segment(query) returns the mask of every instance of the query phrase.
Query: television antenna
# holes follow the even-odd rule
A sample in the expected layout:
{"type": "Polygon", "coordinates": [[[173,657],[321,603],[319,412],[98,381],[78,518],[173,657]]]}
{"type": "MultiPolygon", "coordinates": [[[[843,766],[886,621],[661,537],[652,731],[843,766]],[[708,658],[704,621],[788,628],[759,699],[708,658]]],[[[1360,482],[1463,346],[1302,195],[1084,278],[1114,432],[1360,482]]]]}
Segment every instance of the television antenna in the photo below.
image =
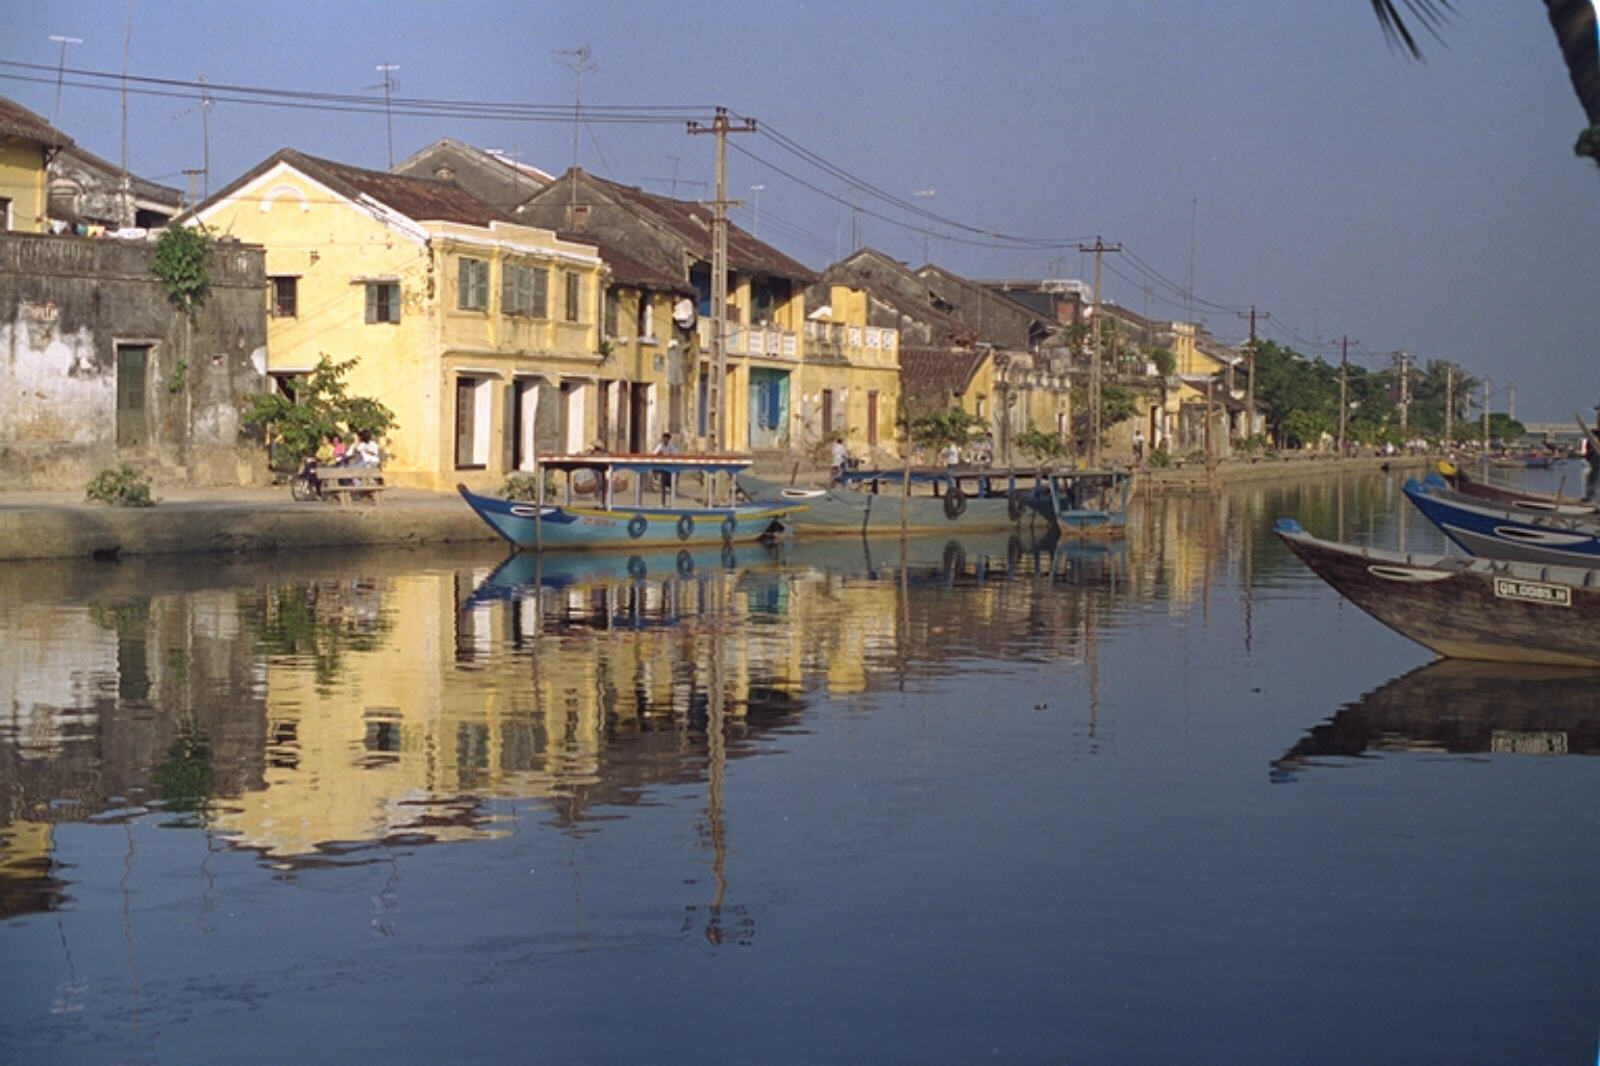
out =
{"type": "MultiPolygon", "coordinates": [[[[175,114],[174,118],[181,118],[198,111],[202,117],[203,150],[202,165],[200,172],[202,183],[202,199],[209,199],[209,112],[214,105],[214,101],[209,95],[207,86],[208,76],[202,72],[196,80],[200,88],[200,95],[197,103],[175,114]]],[[[193,189],[191,184],[191,201],[193,189]]]]}
{"type": "Polygon", "coordinates": [[[71,36],[57,35],[50,35],[49,40],[60,45],[60,56],[58,64],[58,77],[55,110],[52,117],[52,125],[58,125],[64,72],[65,54],[68,44],[83,44],[83,39],[71,36]]]}
{"type": "Polygon", "coordinates": [[[365,87],[369,89],[383,88],[385,99],[386,127],[387,138],[388,166],[392,169],[394,164],[393,155],[392,126],[392,97],[399,84],[393,76],[393,72],[401,68],[399,64],[385,63],[376,65],[374,69],[382,75],[382,80],[379,84],[365,87]]]}
{"type": "Polygon", "coordinates": [[[577,169],[579,161],[579,134],[581,107],[581,86],[583,74],[596,70],[596,64],[592,61],[590,46],[586,43],[574,50],[553,50],[552,55],[569,57],[565,65],[574,72],[575,80],[574,103],[572,168],[577,169]]]}

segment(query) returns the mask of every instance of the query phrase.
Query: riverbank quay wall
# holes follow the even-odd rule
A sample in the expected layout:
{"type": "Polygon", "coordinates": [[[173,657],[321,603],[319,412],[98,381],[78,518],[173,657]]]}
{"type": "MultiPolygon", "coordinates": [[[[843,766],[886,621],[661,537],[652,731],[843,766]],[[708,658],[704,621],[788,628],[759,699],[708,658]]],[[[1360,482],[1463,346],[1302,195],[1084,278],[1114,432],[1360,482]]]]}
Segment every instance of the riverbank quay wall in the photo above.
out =
{"type": "MultiPolygon", "coordinates": [[[[194,553],[267,553],[319,548],[413,547],[425,544],[492,544],[499,539],[455,494],[398,488],[386,489],[382,504],[340,504],[292,501],[286,487],[177,488],[168,491],[150,508],[115,507],[84,500],[82,492],[0,492],[0,561],[194,553]]],[[[1135,478],[1135,493],[1166,494],[1202,493],[1227,484],[1362,474],[1385,468],[1418,475],[1432,462],[1425,457],[1308,460],[1304,459],[1221,463],[1212,477],[1204,467],[1140,471],[1135,478]]]]}
{"type": "Polygon", "coordinates": [[[267,390],[264,252],[259,247],[214,242],[208,249],[209,294],[190,320],[169,302],[163,282],[151,271],[153,241],[8,233],[0,235],[0,491],[82,487],[99,472],[126,464],[159,484],[218,485],[256,484],[267,476],[261,450],[240,420],[246,395],[267,390]]]}
{"type": "Polygon", "coordinates": [[[80,492],[0,493],[0,561],[75,557],[109,559],[132,555],[269,553],[322,548],[372,548],[499,540],[498,536],[470,510],[457,494],[387,488],[384,503],[295,502],[285,486],[272,488],[174,489],[149,508],[110,506],[84,500],[80,492]]]}
{"type": "Polygon", "coordinates": [[[1416,455],[1351,457],[1344,458],[1309,454],[1304,456],[1265,457],[1258,459],[1236,459],[1220,462],[1212,469],[1201,463],[1163,468],[1142,468],[1134,471],[1134,491],[1155,495],[1203,493],[1224,485],[1368,474],[1377,471],[1396,471],[1408,476],[1422,477],[1441,456],[1416,455]]]}

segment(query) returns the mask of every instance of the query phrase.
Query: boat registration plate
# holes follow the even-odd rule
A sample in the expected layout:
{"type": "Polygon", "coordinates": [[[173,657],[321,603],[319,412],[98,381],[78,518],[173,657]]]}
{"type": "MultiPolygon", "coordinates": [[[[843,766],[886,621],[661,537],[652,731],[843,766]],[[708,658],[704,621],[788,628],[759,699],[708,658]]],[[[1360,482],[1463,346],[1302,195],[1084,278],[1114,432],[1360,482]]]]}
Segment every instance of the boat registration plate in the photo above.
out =
{"type": "Polygon", "coordinates": [[[1548,604],[1554,606],[1571,607],[1571,590],[1568,586],[1539,582],[1525,581],[1504,577],[1495,579],[1494,590],[1496,597],[1501,598],[1548,604]]]}

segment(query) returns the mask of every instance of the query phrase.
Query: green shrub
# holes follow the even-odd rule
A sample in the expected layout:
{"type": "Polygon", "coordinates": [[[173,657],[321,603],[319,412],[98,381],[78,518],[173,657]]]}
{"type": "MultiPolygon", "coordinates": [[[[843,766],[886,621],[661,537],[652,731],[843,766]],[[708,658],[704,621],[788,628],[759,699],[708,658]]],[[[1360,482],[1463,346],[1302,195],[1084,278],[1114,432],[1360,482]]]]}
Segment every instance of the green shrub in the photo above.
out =
{"type": "Polygon", "coordinates": [[[538,484],[535,478],[523,475],[512,475],[507,477],[501,490],[502,498],[514,501],[535,501],[538,497],[537,490],[538,484]]]}
{"type": "Polygon", "coordinates": [[[1146,461],[1149,466],[1153,468],[1169,468],[1172,462],[1170,454],[1165,449],[1157,449],[1149,453],[1146,457],[1146,461]]]}
{"type": "Polygon", "coordinates": [[[86,489],[86,498],[114,506],[149,507],[155,504],[148,479],[136,472],[131,466],[125,464],[119,469],[107,469],[102,471],[91,480],[86,489]]]}

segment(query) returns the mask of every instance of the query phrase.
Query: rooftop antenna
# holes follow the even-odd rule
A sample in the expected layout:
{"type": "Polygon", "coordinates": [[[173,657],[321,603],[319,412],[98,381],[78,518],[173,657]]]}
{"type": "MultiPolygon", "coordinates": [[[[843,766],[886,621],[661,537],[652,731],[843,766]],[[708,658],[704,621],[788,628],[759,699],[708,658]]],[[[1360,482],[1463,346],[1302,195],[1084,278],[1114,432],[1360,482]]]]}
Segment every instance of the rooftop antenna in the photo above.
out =
{"type": "Polygon", "coordinates": [[[750,185],[749,189],[755,193],[754,200],[752,231],[752,237],[759,239],[759,209],[760,193],[765,188],[764,184],[759,183],[750,185]]]}
{"type": "Polygon", "coordinates": [[[209,199],[209,112],[214,104],[207,87],[208,76],[202,72],[196,79],[200,89],[200,97],[196,104],[175,114],[173,118],[181,118],[198,111],[202,116],[203,149],[202,166],[200,172],[202,180],[202,199],[209,199]]]}
{"type": "Polygon", "coordinates": [[[579,133],[581,106],[581,85],[583,74],[595,70],[597,65],[591,60],[590,46],[586,43],[573,50],[553,50],[552,55],[571,57],[565,65],[574,72],[575,78],[572,168],[577,169],[579,161],[579,133]]]}
{"type": "Polygon", "coordinates": [[[584,73],[595,69],[589,46],[586,42],[575,50],[552,50],[553,55],[570,57],[566,64],[575,74],[572,164],[573,175],[570,184],[570,196],[568,222],[569,227],[576,227],[578,191],[576,172],[579,164],[579,141],[581,106],[581,82],[584,73]]]}
{"type": "Polygon", "coordinates": [[[131,225],[137,217],[132,209],[131,176],[129,172],[127,82],[131,48],[131,31],[133,11],[133,0],[128,0],[125,23],[123,65],[120,92],[121,130],[121,184],[122,198],[121,225],[131,225]]]}
{"type": "MultiPolygon", "coordinates": [[[[923,261],[926,265],[931,262],[931,237],[929,228],[925,222],[922,227],[923,243],[923,261]]],[[[923,199],[931,199],[935,194],[935,189],[931,187],[914,190],[913,196],[923,199]]]]}
{"type": "Polygon", "coordinates": [[[55,108],[52,118],[52,125],[59,125],[59,112],[61,100],[66,47],[70,44],[81,44],[85,42],[80,38],[61,35],[51,35],[48,40],[60,44],[60,56],[58,66],[58,78],[55,108]]]}
{"type": "Polygon", "coordinates": [[[385,96],[386,125],[388,160],[388,165],[391,170],[394,164],[393,155],[392,128],[392,97],[394,90],[398,88],[398,81],[393,76],[393,72],[400,69],[400,64],[384,63],[376,65],[374,69],[382,75],[382,81],[378,84],[367,88],[382,88],[385,96]]]}

